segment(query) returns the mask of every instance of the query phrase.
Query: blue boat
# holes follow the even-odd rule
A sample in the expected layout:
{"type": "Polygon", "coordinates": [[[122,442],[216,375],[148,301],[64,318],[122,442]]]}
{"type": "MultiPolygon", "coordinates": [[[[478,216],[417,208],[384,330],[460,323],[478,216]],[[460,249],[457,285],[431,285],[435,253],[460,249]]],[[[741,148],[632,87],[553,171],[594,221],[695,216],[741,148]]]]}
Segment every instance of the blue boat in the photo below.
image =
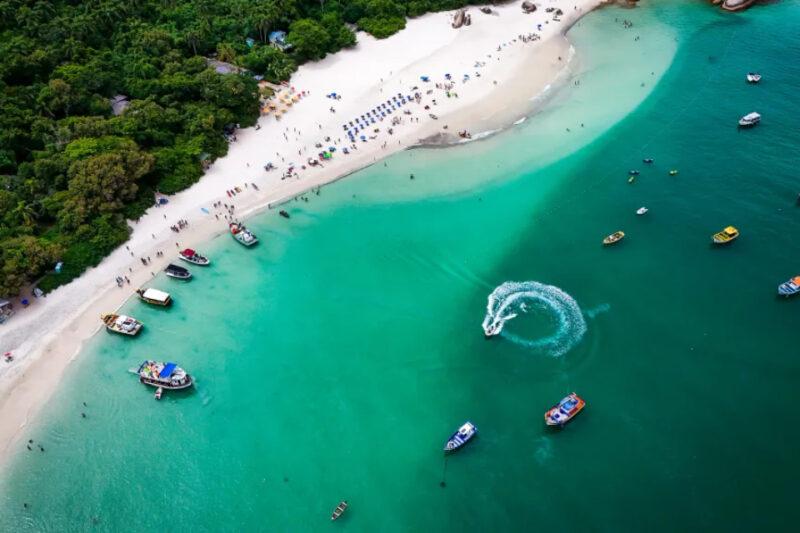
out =
{"type": "Polygon", "coordinates": [[[787,297],[797,294],[800,290],[800,276],[796,276],[778,286],[778,294],[787,297]]]}
{"type": "Polygon", "coordinates": [[[477,433],[477,427],[469,421],[467,421],[453,434],[447,442],[444,448],[444,452],[454,452],[463,446],[473,438],[477,433]]]}

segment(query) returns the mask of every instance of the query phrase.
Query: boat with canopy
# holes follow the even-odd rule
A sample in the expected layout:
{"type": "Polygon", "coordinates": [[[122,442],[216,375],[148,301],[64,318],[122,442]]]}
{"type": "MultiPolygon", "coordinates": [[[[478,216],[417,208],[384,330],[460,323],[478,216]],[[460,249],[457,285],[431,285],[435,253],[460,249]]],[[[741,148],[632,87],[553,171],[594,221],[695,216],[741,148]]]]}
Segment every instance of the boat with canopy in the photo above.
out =
{"type": "Polygon", "coordinates": [[[331,517],[331,521],[334,521],[338,519],[344,512],[347,508],[348,506],[348,502],[346,501],[342,501],[338,505],[333,512],[331,517]]]}
{"type": "Polygon", "coordinates": [[[573,392],[564,398],[556,405],[546,412],[544,416],[545,421],[548,426],[562,426],[573,419],[585,406],[585,401],[573,392]]]}
{"type": "Polygon", "coordinates": [[[241,223],[230,223],[229,228],[230,228],[230,232],[234,239],[244,246],[249,247],[258,243],[258,238],[241,223]]]}
{"type": "Polygon", "coordinates": [[[191,272],[187,269],[178,265],[173,264],[169,264],[164,271],[168,277],[183,280],[188,280],[192,278],[191,272]]]}
{"type": "Polygon", "coordinates": [[[210,264],[210,260],[206,257],[200,254],[194,250],[188,248],[179,252],[179,258],[185,261],[195,265],[202,266],[207,266],[210,264]]]}
{"type": "Polygon", "coordinates": [[[169,306],[172,302],[170,294],[153,288],[149,288],[145,289],[139,289],[136,291],[140,299],[152,305],[165,306],[169,306]]]}
{"type": "Polygon", "coordinates": [[[739,237],[740,234],[738,229],[732,226],[728,226],[721,231],[716,233],[712,237],[712,243],[719,245],[724,244],[728,244],[734,240],[739,237]]]}
{"type": "Polygon", "coordinates": [[[800,275],[794,277],[778,286],[778,294],[782,296],[787,297],[797,294],[800,290],[800,275]]]}
{"type": "Polygon", "coordinates": [[[158,362],[150,360],[145,360],[134,373],[138,374],[141,383],[153,387],[171,390],[176,390],[185,389],[193,385],[193,380],[189,374],[175,363],[169,362],[158,362]]]}
{"type": "Polygon", "coordinates": [[[617,243],[625,237],[625,233],[622,231],[617,231],[608,236],[603,239],[603,245],[611,245],[617,243]]]}

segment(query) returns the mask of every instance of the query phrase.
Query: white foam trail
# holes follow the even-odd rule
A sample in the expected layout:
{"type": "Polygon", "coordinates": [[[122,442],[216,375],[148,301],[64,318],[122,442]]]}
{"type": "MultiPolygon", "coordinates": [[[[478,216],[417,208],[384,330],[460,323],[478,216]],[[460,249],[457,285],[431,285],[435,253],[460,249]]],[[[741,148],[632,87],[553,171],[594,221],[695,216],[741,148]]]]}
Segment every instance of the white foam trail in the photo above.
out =
{"type": "Polygon", "coordinates": [[[521,313],[526,313],[529,308],[543,308],[554,315],[558,323],[557,331],[549,336],[537,339],[526,339],[502,329],[501,335],[511,341],[536,351],[543,351],[556,358],[565,354],[580,341],[586,330],[586,325],[580,308],[575,300],[560,288],[533,281],[525,282],[506,282],[497,287],[488,297],[487,310],[483,323],[484,329],[491,324],[501,330],[505,323],[521,313]]]}
{"type": "Polygon", "coordinates": [[[501,131],[501,129],[491,129],[493,130],[488,130],[476,133],[469,138],[460,139],[457,144],[462,144],[471,142],[479,140],[490,136],[501,131]]]}
{"type": "Polygon", "coordinates": [[[593,319],[598,315],[602,313],[610,312],[610,304],[605,303],[599,305],[596,307],[585,311],[585,314],[588,318],[593,319]]]}

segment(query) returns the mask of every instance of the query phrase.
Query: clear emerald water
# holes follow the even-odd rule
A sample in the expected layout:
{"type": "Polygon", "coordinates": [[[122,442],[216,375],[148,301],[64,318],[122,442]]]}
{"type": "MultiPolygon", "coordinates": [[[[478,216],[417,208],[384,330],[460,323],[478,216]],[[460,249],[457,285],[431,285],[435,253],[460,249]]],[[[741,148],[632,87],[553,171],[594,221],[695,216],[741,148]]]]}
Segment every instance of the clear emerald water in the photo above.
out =
{"type": "MultiPolygon", "coordinates": [[[[206,246],[214,267],[194,270],[196,279],[186,285],[159,278],[157,285],[172,291],[177,303],[167,312],[132,301],[123,309],[146,322],[146,333],[134,340],[100,333],[92,339],[28,435],[47,452],[19,450],[0,483],[0,531],[318,531],[328,528],[368,531],[792,530],[800,515],[796,508],[799,351],[796,342],[800,302],[776,298],[776,284],[800,273],[800,210],[794,203],[800,188],[800,2],[792,0],[729,16],[703,3],[666,0],[631,10],[608,8],[589,15],[571,32],[582,66],[579,83],[559,92],[543,112],[515,128],[487,140],[452,149],[407,151],[289,206],[291,221],[268,212],[249,223],[264,242],[248,251],[224,235],[206,246]],[[486,342],[480,328],[489,292],[508,280],[550,283],[567,292],[582,308],[588,331],[574,348],[558,358],[500,338],[486,342]],[[176,360],[197,378],[195,390],[153,401],[151,392],[125,371],[145,358],[176,360]],[[588,400],[586,411],[560,432],[544,428],[542,412],[572,390],[588,400]],[[445,463],[441,449],[447,437],[467,418],[479,426],[480,437],[445,463]],[[742,237],[724,250],[710,247],[710,235],[730,223],[741,229],[742,237]],[[737,118],[756,109],[765,117],[758,129],[737,131],[737,118]],[[601,238],[619,228],[628,235],[611,249],[600,246],[601,238]],[[342,498],[352,506],[341,520],[331,525],[329,514],[342,498]],[[743,74],[756,68],[765,76],[760,86],[747,86],[743,74]],[[642,170],[634,184],[626,183],[631,168],[642,170]],[[644,218],[633,214],[643,204],[651,209],[644,218]],[[621,29],[622,18],[634,20],[634,29],[621,29]]],[[[551,334],[559,328],[554,312],[540,308],[507,324],[508,332],[527,338],[551,334]]]]}

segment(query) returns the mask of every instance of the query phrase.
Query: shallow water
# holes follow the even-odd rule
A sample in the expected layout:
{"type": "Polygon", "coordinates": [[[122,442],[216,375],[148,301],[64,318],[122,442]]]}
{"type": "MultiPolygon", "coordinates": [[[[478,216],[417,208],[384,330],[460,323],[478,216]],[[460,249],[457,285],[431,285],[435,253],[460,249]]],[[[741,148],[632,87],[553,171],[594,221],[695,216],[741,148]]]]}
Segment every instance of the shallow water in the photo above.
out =
{"type": "MultiPolygon", "coordinates": [[[[352,506],[335,526],[359,531],[542,530],[788,530],[799,517],[792,500],[798,469],[797,350],[794,341],[800,302],[775,298],[776,285],[800,271],[797,168],[800,138],[799,2],[789,0],[731,17],[704,4],[666,0],[633,10],[606,8],[586,17],[571,33],[583,65],[581,73],[542,113],[493,138],[446,150],[411,150],[289,206],[289,222],[271,212],[251,222],[263,243],[248,251],[224,236],[205,247],[215,263],[186,285],[159,278],[177,302],[167,311],[131,302],[124,309],[145,322],[147,330],[135,341],[98,333],[28,435],[47,452],[20,450],[0,485],[0,531],[316,531],[329,526],[329,514],[342,498],[352,506]],[[489,294],[505,281],[536,281],[561,288],[580,306],[587,329],[572,348],[556,357],[502,337],[485,342],[481,328],[489,294]],[[160,403],[126,371],[146,357],[176,360],[196,376],[197,386],[189,393],[167,393],[160,403]],[[548,407],[573,389],[587,400],[587,410],[562,431],[547,431],[541,417],[548,407]],[[440,450],[449,434],[468,418],[481,430],[476,441],[445,462],[440,450]],[[743,236],[724,250],[710,247],[710,235],[730,223],[738,226],[743,236]],[[753,109],[764,114],[762,126],[737,132],[736,119],[753,109]],[[628,234],[618,246],[602,248],[600,239],[619,228],[628,234]],[[765,75],[759,86],[745,85],[744,73],[757,68],[765,75]],[[631,167],[642,171],[633,185],[626,182],[631,167]],[[620,27],[622,17],[635,21],[630,31],[620,27]],[[651,209],[643,218],[633,212],[643,204],[651,209]]],[[[549,335],[557,326],[550,311],[510,320],[507,332],[530,338],[549,335]]]]}

